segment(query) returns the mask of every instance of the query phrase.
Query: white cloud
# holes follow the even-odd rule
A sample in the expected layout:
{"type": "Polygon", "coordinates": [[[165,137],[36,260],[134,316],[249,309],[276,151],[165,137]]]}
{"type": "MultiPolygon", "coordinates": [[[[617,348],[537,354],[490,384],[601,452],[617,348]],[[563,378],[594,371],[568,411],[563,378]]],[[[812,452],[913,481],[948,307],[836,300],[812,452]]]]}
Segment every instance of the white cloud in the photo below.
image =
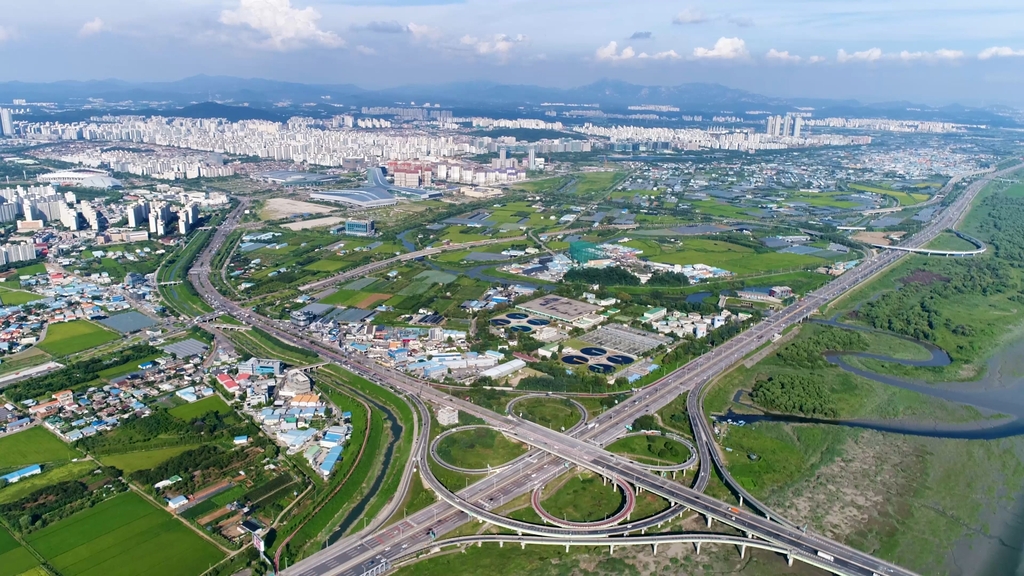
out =
{"type": "Polygon", "coordinates": [[[837,55],[837,61],[843,63],[853,61],[875,62],[881,59],[883,55],[882,50],[876,47],[864,51],[860,51],[852,53],[848,53],[843,49],[839,49],[837,55]]]}
{"type": "Polygon", "coordinates": [[[770,60],[774,60],[782,62],[799,62],[803,59],[797,55],[792,55],[787,51],[779,51],[773,48],[766,53],[765,57],[770,60]]]}
{"type": "Polygon", "coordinates": [[[85,23],[79,31],[78,36],[83,38],[97,34],[107,29],[105,23],[98,16],[92,20],[85,23]]]}
{"type": "Polygon", "coordinates": [[[905,61],[928,60],[932,61],[937,60],[956,60],[964,57],[964,52],[956,50],[940,49],[933,52],[910,52],[905,50],[892,57],[905,61]]]}
{"type": "Polygon", "coordinates": [[[519,34],[515,36],[511,36],[504,34],[498,34],[487,40],[482,40],[470,35],[463,36],[460,40],[461,45],[471,46],[475,52],[481,55],[495,54],[503,58],[507,56],[515,47],[517,44],[521,44],[527,40],[526,36],[519,34]]]}
{"type": "Polygon", "coordinates": [[[991,47],[986,49],[979,53],[978,58],[982,60],[987,60],[996,57],[1015,57],[1024,56],[1024,49],[1016,50],[1005,46],[1000,47],[991,47]]]}
{"type": "Polygon", "coordinates": [[[694,57],[700,59],[733,59],[744,58],[749,55],[744,40],[735,37],[731,38],[721,37],[711,49],[700,47],[695,48],[693,52],[694,57]]]}
{"type": "Polygon", "coordinates": [[[263,45],[276,50],[286,50],[312,44],[328,47],[339,47],[344,45],[344,41],[333,32],[321,30],[317,24],[322,15],[311,6],[304,9],[292,8],[290,0],[240,0],[237,9],[221,11],[220,22],[229,26],[241,26],[248,27],[267,36],[263,45]]]}
{"type": "Polygon", "coordinates": [[[373,48],[362,45],[357,45],[355,50],[361,54],[369,56],[376,55],[377,51],[373,48]]]}
{"type": "Polygon", "coordinates": [[[426,25],[422,25],[414,23],[409,23],[406,28],[410,34],[412,34],[415,39],[428,38],[436,38],[440,36],[440,31],[435,28],[426,25]]]}
{"type": "Polygon", "coordinates": [[[637,57],[640,59],[667,60],[674,60],[681,59],[681,56],[673,50],[669,50],[667,51],[659,52],[652,55],[648,55],[647,53],[640,53],[637,57]]]}
{"type": "Polygon", "coordinates": [[[612,61],[616,61],[632,59],[636,54],[632,47],[627,46],[618,52],[618,46],[616,41],[611,41],[608,45],[598,48],[595,53],[597,60],[612,61]]]}
{"type": "Polygon", "coordinates": [[[5,27],[0,25],[0,44],[15,37],[15,32],[13,28],[5,27]]]}
{"type": "Polygon", "coordinates": [[[728,22],[739,27],[745,28],[748,27],[752,27],[756,24],[752,18],[743,16],[731,16],[727,18],[728,22]]]}
{"type": "Polygon", "coordinates": [[[818,63],[826,61],[826,58],[821,56],[815,55],[808,58],[808,63],[815,64],[813,63],[818,63]]]}
{"type": "Polygon", "coordinates": [[[686,8],[677,14],[673,19],[673,24],[681,25],[696,24],[704,23],[708,20],[707,16],[700,10],[693,8],[686,8]]]}

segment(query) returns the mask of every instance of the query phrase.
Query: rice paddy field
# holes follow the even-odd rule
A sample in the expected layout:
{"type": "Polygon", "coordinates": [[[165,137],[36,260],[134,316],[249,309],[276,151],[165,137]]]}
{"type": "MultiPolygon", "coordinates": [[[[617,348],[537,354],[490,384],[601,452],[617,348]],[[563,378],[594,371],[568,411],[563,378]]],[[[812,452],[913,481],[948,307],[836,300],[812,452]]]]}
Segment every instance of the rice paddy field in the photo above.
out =
{"type": "Polygon", "coordinates": [[[30,551],[22,546],[15,540],[11,534],[4,529],[0,527],[0,576],[18,576],[39,566],[39,561],[32,555],[30,551]]]}
{"type": "Polygon", "coordinates": [[[38,346],[42,350],[55,356],[65,356],[93,348],[102,344],[119,339],[119,335],[92,322],[85,320],[73,320],[75,321],[50,324],[46,329],[46,335],[44,339],[38,346]]]}
{"type": "Polygon", "coordinates": [[[0,437],[0,471],[8,471],[35,464],[43,464],[49,462],[66,461],[82,456],[79,452],[70,447],[44,428],[38,426],[20,432],[0,437]]]}
{"type": "Polygon", "coordinates": [[[129,492],[117,496],[29,535],[26,542],[64,576],[133,576],[140,573],[149,576],[192,576],[202,573],[225,556],[215,546],[193,532],[168,513],[158,508],[135,493],[129,492]]]}
{"type": "Polygon", "coordinates": [[[751,248],[718,240],[696,238],[683,240],[677,244],[661,244],[653,240],[632,240],[625,245],[643,250],[642,256],[656,262],[685,265],[690,264],[702,264],[722,268],[738,275],[756,274],[768,272],[820,266],[827,261],[821,257],[775,252],[757,252],[751,248]]]}

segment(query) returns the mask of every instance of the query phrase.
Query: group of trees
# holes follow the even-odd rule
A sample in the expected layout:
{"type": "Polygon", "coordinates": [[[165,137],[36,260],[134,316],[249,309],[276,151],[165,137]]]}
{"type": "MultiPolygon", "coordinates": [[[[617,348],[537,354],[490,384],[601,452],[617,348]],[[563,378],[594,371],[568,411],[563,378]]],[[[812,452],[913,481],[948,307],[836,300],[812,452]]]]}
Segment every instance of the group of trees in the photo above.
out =
{"type": "Polygon", "coordinates": [[[798,413],[810,416],[837,417],[838,411],[836,399],[821,378],[800,374],[779,374],[756,383],[751,393],[751,397],[757,405],[776,412],[791,413],[798,413]]]}
{"type": "Polygon", "coordinates": [[[675,288],[688,286],[690,283],[688,278],[685,274],[673,272],[660,272],[655,274],[647,281],[647,286],[675,288]]]}
{"type": "Polygon", "coordinates": [[[0,517],[10,527],[26,533],[38,530],[52,523],[68,517],[85,508],[90,507],[112,495],[127,490],[127,486],[122,482],[117,480],[121,475],[121,470],[111,467],[100,467],[98,473],[90,476],[88,481],[109,486],[110,489],[92,490],[84,482],[77,480],[63,481],[41,487],[24,497],[0,506],[0,517]]]}
{"type": "Polygon", "coordinates": [[[596,284],[606,286],[640,286],[640,279],[627,270],[619,267],[599,268],[580,268],[576,267],[569,270],[562,279],[567,283],[596,284]]]}
{"type": "Polygon", "coordinates": [[[782,348],[776,353],[776,357],[787,365],[797,367],[810,369],[828,366],[823,354],[830,351],[855,351],[864,350],[869,345],[866,339],[860,332],[830,327],[816,327],[815,333],[811,336],[798,339],[782,348]]]}
{"type": "Polygon", "coordinates": [[[61,369],[11,386],[5,389],[5,394],[10,401],[19,402],[26,399],[49,395],[56,391],[74,388],[82,384],[95,380],[98,376],[99,372],[111,366],[124,364],[160,353],[160,350],[147,344],[140,344],[121,351],[115,358],[99,357],[72,363],[61,369]]]}
{"type": "Polygon", "coordinates": [[[134,472],[129,475],[131,480],[142,485],[150,486],[165,479],[177,475],[183,478],[182,483],[174,485],[175,491],[187,491],[192,475],[198,472],[211,469],[220,470],[225,468],[237,460],[237,454],[222,449],[215,445],[206,444],[173,457],[152,469],[140,470],[134,472]]]}
{"type": "Polygon", "coordinates": [[[545,376],[529,376],[520,380],[518,388],[526,390],[533,390],[559,392],[574,392],[579,393],[602,392],[608,388],[607,379],[604,375],[578,373],[567,369],[566,365],[559,360],[550,360],[531,364],[531,368],[544,372],[545,376]]]}
{"type": "Polygon", "coordinates": [[[101,454],[121,453],[136,450],[187,444],[197,444],[236,435],[248,435],[254,438],[258,437],[258,428],[249,421],[237,422],[234,416],[227,416],[211,411],[187,421],[177,418],[164,409],[157,408],[149,416],[142,418],[134,416],[124,419],[118,428],[111,432],[85,438],[79,441],[79,446],[92,453],[101,454]]]}

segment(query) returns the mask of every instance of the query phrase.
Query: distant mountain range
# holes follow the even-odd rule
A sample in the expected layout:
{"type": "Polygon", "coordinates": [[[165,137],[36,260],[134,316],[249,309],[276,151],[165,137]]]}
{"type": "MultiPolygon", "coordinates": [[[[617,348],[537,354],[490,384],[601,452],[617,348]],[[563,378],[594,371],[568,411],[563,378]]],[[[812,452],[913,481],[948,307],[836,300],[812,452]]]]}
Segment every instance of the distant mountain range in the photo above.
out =
{"type": "Polygon", "coordinates": [[[689,83],[672,86],[643,86],[615,80],[603,80],[580,87],[564,89],[526,85],[507,85],[489,82],[473,82],[407,86],[378,90],[367,90],[351,84],[305,84],[270,80],[201,75],[170,82],[149,82],[131,83],[119,80],[65,81],[50,83],[0,82],[0,103],[19,98],[34,102],[54,102],[61,106],[76,108],[103,100],[101,110],[120,109],[143,112],[176,110],[176,115],[194,114],[205,118],[217,113],[236,119],[252,118],[282,119],[302,110],[312,115],[329,115],[341,111],[338,106],[393,105],[397,103],[439,103],[446,107],[478,110],[515,108],[553,102],[600,105],[602,109],[620,111],[631,105],[653,104],[679,107],[682,112],[712,114],[728,110],[738,114],[754,109],[780,113],[807,106],[831,115],[882,115],[894,118],[913,118],[966,122],[1013,123],[1006,108],[972,108],[956,105],[937,108],[906,102],[864,104],[854,100],[799,99],[772,97],[710,83],[689,83]],[[246,104],[248,110],[236,110],[239,106],[219,108],[212,101],[235,105],[246,104]]]}

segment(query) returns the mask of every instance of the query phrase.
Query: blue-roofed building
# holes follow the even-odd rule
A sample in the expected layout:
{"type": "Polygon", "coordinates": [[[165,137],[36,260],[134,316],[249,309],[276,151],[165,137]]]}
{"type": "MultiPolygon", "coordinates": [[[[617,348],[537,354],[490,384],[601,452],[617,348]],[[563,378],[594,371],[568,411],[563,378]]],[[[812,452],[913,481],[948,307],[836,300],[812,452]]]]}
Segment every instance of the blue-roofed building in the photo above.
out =
{"type": "Polygon", "coordinates": [[[319,468],[320,473],[325,477],[329,476],[333,471],[338,462],[342,458],[343,446],[334,446],[326,454],[319,468]]]}
{"type": "Polygon", "coordinates": [[[188,499],[184,496],[179,495],[173,498],[167,500],[168,506],[170,509],[175,510],[181,507],[187,503],[188,499]]]}
{"type": "Polygon", "coordinates": [[[41,467],[38,465],[32,465],[0,477],[0,480],[4,480],[8,483],[15,483],[24,478],[41,473],[41,467]]]}

